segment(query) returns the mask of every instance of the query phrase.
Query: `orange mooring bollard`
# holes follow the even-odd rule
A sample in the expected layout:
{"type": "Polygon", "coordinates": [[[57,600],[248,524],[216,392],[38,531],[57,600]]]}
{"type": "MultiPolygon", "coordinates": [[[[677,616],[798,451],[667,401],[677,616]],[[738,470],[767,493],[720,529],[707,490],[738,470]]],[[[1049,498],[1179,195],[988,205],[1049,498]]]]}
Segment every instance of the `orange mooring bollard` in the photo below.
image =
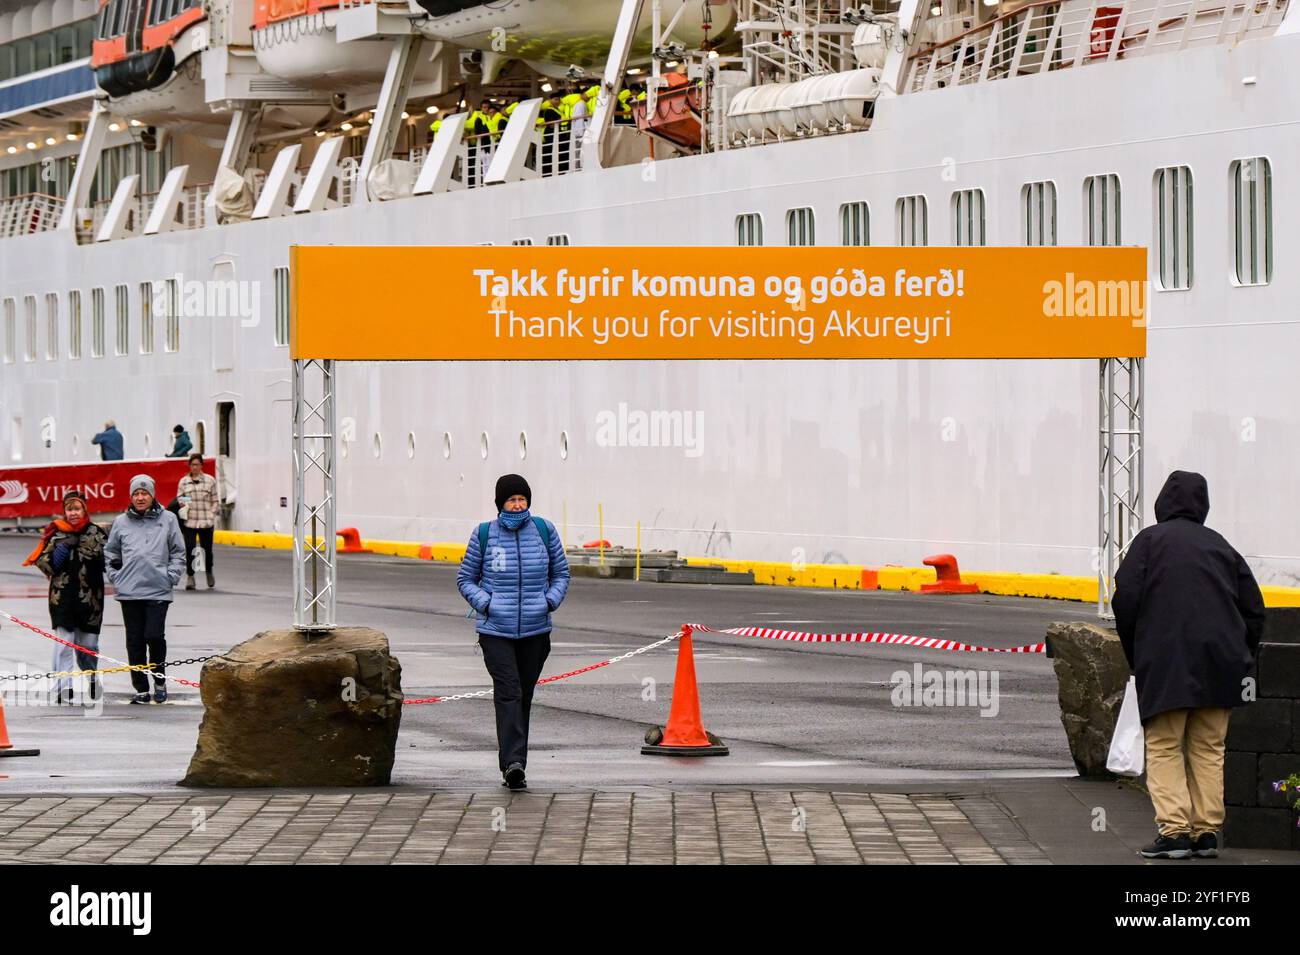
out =
{"type": "Polygon", "coordinates": [[[5,720],[3,701],[0,697],[0,757],[35,756],[40,754],[40,749],[18,750],[13,747],[8,736],[5,720]]]}
{"type": "Polygon", "coordinates": [[[980,592],[979,585],[972,583],[963,583],[955,556],[947,553],[924,558],[923,563],[936,568],[937,582],[932,584],[922,584],[920,589],[922,593],[957,594],[971,594],[980,592]]]}
{"type": "Polygon", "coordinates": [[[729,748],[703,727],[693,656],[691,628],[685,627],[681,636],[669,718],[666,727],[652,727],[647,733],[641,751],[643,755],[709,756],[724,756],[729,754],[729,748]]]}

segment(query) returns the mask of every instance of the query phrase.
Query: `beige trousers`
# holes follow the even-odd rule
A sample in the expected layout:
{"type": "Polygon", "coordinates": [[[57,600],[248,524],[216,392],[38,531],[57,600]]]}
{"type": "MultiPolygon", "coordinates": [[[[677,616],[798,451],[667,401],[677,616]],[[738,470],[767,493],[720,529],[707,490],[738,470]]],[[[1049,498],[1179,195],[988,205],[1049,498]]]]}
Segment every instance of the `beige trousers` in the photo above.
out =
{"type": "Polygon", "coordinates": [[[1168,836],[1189,834],[1194,838],[1221,828],[1224,820],[1224,782],[1223,777],[1225,742],[1231,709],[1207,707],[1166,711],[1144,722],[1147,785],[1156,814],[1155,820],[1161,833],[1168,836]]]}

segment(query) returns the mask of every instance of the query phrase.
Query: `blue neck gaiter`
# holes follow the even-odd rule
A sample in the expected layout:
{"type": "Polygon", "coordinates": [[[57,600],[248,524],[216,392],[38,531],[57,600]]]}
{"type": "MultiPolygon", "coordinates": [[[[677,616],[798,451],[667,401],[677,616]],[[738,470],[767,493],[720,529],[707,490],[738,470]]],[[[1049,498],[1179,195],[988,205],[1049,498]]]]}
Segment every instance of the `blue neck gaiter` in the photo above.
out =
{"type": "Polygon", "coordinates": [[[529,509],[518,512],[508,512],[502,511],[499,516],[499,520],[502,526],[509,530],[513,531],[517,530],[532,518],[529,509]]]}

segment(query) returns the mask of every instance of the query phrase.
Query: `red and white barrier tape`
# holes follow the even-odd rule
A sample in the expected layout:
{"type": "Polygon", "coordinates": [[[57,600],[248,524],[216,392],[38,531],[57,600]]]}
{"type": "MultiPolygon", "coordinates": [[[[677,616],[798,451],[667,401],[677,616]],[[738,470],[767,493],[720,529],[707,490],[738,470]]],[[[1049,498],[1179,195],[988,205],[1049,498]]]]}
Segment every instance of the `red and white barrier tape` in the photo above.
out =
{"type": "MultiPolygon", "coordinates": [[[[67,646],[91,655],[98,659],[104,660],[121,666],[128,667],[133,665],[125,661],[119,660],[93,649],[78,645],[43,630],[35,625],[16,617],[0,608],[0,615],[21,627],[62,645],[67,646]]],[[[150,670],[149,673],[156,678],[171,681],[183,685],[199,689],[200,684],[195,682],[157,672],[150,670]]]]}
{"type": "MultiPolygon", "coordinates": [[[[684,631],[680,631],[654,642],[610,659],[560,674],[538,680],[537,686],[556,682],[606,667],[657,648],[681,637],[684,631]]],[[[492,688],[447,696],[405,700],[403,705],[413,705],[449,702],[464,699],[485,697],[493,693],[492,688]]]]}
{"type": "Polygon", "coordinates": [[[958,641],[909,635],[884,633],[837,633],[827,634],[754,627],[716,629],[700,624],[691,623],[683,625],[683,630],[689,632],[710,632],[741,636],[809,643],[853,643],[913,646],[929,649],[968,652],[1044,654],[1047,646],[1043,643],[1003,648],[989,647],[963,643],[958,641]]]}

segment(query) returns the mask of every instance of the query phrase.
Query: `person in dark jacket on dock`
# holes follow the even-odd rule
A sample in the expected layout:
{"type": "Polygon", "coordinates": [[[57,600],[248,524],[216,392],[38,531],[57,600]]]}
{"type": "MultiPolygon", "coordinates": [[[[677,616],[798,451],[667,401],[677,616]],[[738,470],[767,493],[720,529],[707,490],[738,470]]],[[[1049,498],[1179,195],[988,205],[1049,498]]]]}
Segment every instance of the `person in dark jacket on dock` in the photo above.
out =
{"type": "Polygon", "coordinates": [[[192,451],[193,445],[191,439],[183,425],[178,424],[172,429],[173,445],[173,449],[164,456],[168,457],[186,457],[192,451]]]}
{"type": "MultiPolygon", "coordinates": [[[[70,673],[74,670],[96,670],[104,601],[104,549],[107,537],[103,529],[90,521],[86,501],[80,491],[71,490],[63,498],[64,518],[48,525],[40,543],[24,565],[33,564],[49,578],[49,610],[53,631],[63,642],[54,645],[53,672],[70,673]]],[[[73,676],[56,677],[56,702],[69,705],[74,702],[73,676]]],[[[96,701],[101,697],[102,687],[98,675],[92,673],[85,696],[86,701],[96,701]]]]}
{"type": "Polygon", "coordinates": [[[478,526],[470,538],[457,577],[458,590],[477,614],[476,628],[485,663],[493,681],[500,770],[509,789],[525,789],[530,710],[534,689],[550,650],[551,614],[561,604],[567,592],[570,574],[563,546],[552,522],[530,514],[531,490],[525,478],[510,473],[498,479],[494,495],[499,517],[478,526]]]}
{"type": "Polygon", "coordinates": [[[92,444],[100,447],[101,460],[107,461],[114,460],[124,460],[124,439],[121,433],[116,429],[115,422],[110,419],[105,423],[104,430],[94,435],[91,440],[92,444]]]}
{"type": "Polygon", "coordinates": [[[1247,701],[1246,681],[1252,670],[1264,622],[1264,602],[1259,588],[1245,560],[1221,535],[1203,525],[1209,510],[1207,481],[1198,473],[1173,471],[1154,503],[1157,523],[1136,535],[1117,573],[1112,605],[1123,650],[1136,676],[1139,710],[1145,733],[1147,782],[1160,835],[1140,853],[1147,858],[1215,857],[1218,853],[1217,831],[1224,821],[1224,748],[1231,709],[1247,701]]]}

